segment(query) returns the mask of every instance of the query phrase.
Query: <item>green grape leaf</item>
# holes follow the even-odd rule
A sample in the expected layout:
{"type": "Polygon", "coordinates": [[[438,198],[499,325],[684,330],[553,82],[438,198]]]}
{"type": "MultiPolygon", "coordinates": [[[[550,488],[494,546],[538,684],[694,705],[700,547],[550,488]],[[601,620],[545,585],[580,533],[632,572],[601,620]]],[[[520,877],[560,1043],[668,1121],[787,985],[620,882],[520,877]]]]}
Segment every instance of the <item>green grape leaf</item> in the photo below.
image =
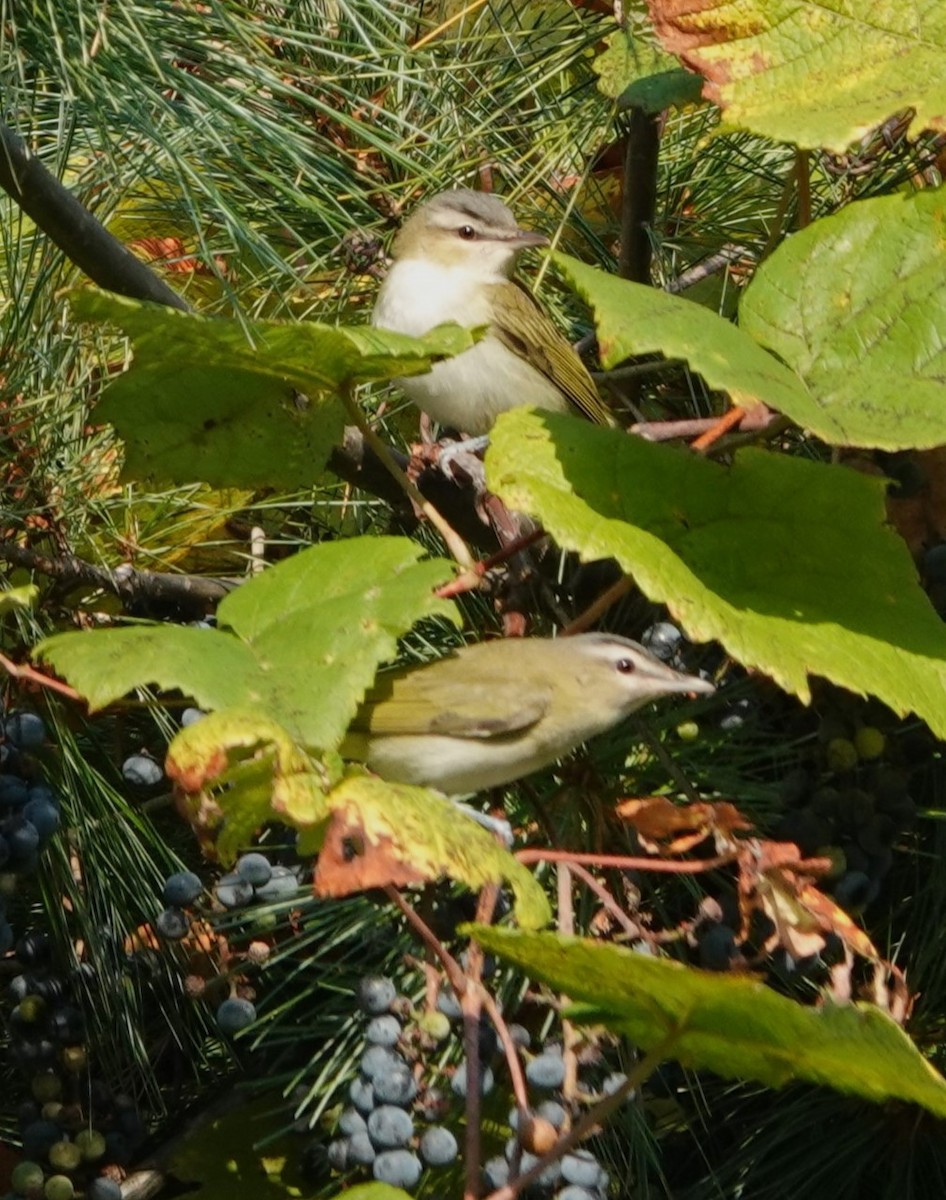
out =
{"type": "Polygon", "coordinates": [[[560,546],[589,560],[615,558],[651,600],[664,603],[695,641],[718,640],[737,661],[771,675],[780,686],[809,701],[809,674],[822,676],[855,692],[879,697],[898,714],[918,713],[939,736],[946,736],[946,628],[918,584],[915,566],[903,541],[885,523],[883,483],[854,471],[757,449],[744,449],[728,468],[681,449],[654,443],[555,414],[518,410],[502,415],[493,430],[486,463],[488,485],[510,507],[536,517],[560,546]]]}
{"type": "Polygon", "coordinates": [[[788,416],[826,441],[892,450],[910,447],[930,448],[946,441],[946,272],[943,268],[943,229],[946,222],[946,188],[860,201],[803,229],[785,241],[759,269],[740,303],[740,328],[797,372],[809,390],[781,407],[788,416]]]}
{"type": "Polygon", "coordinates": [[[87,700],[92,711],[100,710],[139,687],[153,684],[163,690],[179,689],[204,709],[222,708],[228,705],[252,705],[258,698],[255,692],[258,681],[258,665],[250,648],[233,637],[213,629],[156,624],[60,633],[42,640],[33,651],[34,657],[48,664],[87,700]]]}
{"type": "Polygon", "coordinates": [[[200,316],[91,289],[76,289],[70,296],[77,319],[118,325],[132,340],[133,365],[112,383],[95,409],[96,418],[111,423],[125,442],[125,477],[188,483],[199,479],[216,486],[297,488],[309,485],[321,476],[331,449],[341,441],[347,415],[337,393],[340,386],[424,372],[438,359],[469,348],[477,336],[457,326],[443,326],[418,339],[368,327],[346,328],[305,322],[245,321],[200,316]]]}
{"type": "Polygon", "coordinates": [[[38,586],[34,584],[21,585],[23,586],[6,588],[0,591],[0,614],[18,610],[29,609],[35,605],[39,592],[38,586]]]}
{"type": "Polygon", "coordinates": [[[776,1089],[797,1080],[827,1086],[874,1102],[897,1099],[916,1103],[939,1117],[946,1117],[946,1081],[933,1069],[900,1026],[879,1009],[867,1004],[804,1006],[777,994],[763,983],[747,977],[705,971],[597,941],[473,925],[467,929],[485,949],[581,1003],[567,1013],[576,1022],[605,1024],[648,1052],[667,1043],[667,1054],[689,1068],[711,1070],[726,1078],[754,1080],[776,1089]]]}
{"type": "Polygon", "coordinates": [[[605,48],[596,58],[593,65],[601,92],[617,100],[618,110],[637,106],[648,112],[657,113],[673,104],[693,103],[701,97],[702,77],[682,68],[675,57],[663,51],[655,42],[652,29],[642,14],[631,11],[626,14],[627,20],[625,29],[614,32],[606,39],[605,48]]]}
{"type": "Polygon", "coordinates": [[[420,560],[423,550],[408,539],[365,536],[311,547],[254,577],[221,602],[217,614],[223,628],[208,630],[161,625],[62,633],[41,641],[34,654],[61,674],[97,709],[116,701],[135,688],[154,683],[164,690],[178,689],[204,709],[221,710],[229,707],[262,711],[302,745],[321,750],[332,750],[340,741],[378,665],[396,654],[397,638],[424,616],[457,617],[454,605],[433,596],[433,588],[452,576],[452,565],[443,560],[420,560]]]}
{"type": "Polygon", "coordinates": [[[647,0],[656,32],[664,47],[705,78],[704,95],[721,107],[727,125],[810,148],[825,147],[839,152],[893,114],[905,109],[915,109],[909,132],[946,128],[946,7],[937,0],[920,0],[907,6],[895,0],[874,0],[867,6],[845,0],[688,0],[647,0]]]}
{"type": "Polygon", "coordinates": [[[407,886],[447,876],[477,891],[488,884],[506,882],[513,892],[515,914],[522,928],[538,929],[552,920],[547,897],[530,872],[496,841],[493,835],[441,794],[423,788],[391,783],[372,776],[352,774],[333,789],[327,800],[334,814],[317,863],[314,885],[317,895],[336,896],[388,884],[407,886]]]}
{"type": "Polygon", "coordinates": [[[667,357],[684,359],[702,376],[710,388],[727,391],[737,403],[762,402],[784,413],[812,403],[804,383],[791,369],[761,347],[748,334],[700,304],[649,287],[624,280],[562,254],[554,254],[554,261],[594,310],[600,354],[604,366],[609,368],[634,355],[661,353],[667,357]]]}

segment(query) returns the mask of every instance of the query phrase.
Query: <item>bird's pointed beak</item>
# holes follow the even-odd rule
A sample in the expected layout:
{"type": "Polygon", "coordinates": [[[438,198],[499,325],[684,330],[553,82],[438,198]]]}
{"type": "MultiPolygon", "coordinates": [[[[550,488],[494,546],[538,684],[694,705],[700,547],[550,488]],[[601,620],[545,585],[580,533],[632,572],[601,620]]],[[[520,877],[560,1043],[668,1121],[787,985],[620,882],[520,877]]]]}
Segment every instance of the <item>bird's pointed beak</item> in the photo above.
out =
{"type": "Polygon", "coordinates": [[[549,238],[538,232],[521,228],[517,228],[511,236],[510,240],[514,241],[518,247],[546,247],[551,244],[549,238]]]}
{"type": "Polygon", "coordinates": [[[659,690],[660,694],[681,694],[712,695],[716,689],[710,681],[695,675],[686,674],[659,662],[654,662],[647,665],[647,675],[653,682],[655,690],[659,690]]]}

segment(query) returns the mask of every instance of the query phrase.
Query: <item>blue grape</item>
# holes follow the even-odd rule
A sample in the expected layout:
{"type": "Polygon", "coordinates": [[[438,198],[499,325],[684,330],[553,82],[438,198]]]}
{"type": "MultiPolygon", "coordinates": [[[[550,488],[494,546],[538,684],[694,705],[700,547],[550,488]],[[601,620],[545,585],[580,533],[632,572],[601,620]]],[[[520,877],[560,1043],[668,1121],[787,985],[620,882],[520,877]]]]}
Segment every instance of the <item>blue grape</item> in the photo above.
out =
{"type": "Polygon", "coordinates": [[[561,1173],[566,1182],[585,1188],[595,1188],[598,1184],[601,1168],[594,1156],[587,1150],[578,1149],[564,1155],[561,1161],[561,1173]]]}
{"type": "Polygon", "coordinates": [[[699,936],[698,951],[700,966],[706,970],[717,971],[725,971],[729,969],[732,959],[736,953],[736,935],[730,927],[723,924],[714,924],[699,936]]]}
{"type": "Polygon", "coordinates": [[[376,1156],[376,1151],[366,1130],[352,1134],[349,1139],[349,1159],[354,1164],[362,1166],[371,1166],[376,1156]]]}
{"type": "Polygon", "coordinates": [[[560,1131],[566,1122],[567,1114],[565,1108],[558,1102],[550,1098],[541,1102],[536,1109],[536,1115],[550,1123],[556,1131],[560,1131]]]}
{"type": "Polygon", "coordinates": [[[38,849],[40,840],[39,833],[35,826],[23,817],[14,817],[8,819],[4,824],[3,834],[9,846],[11,863],[22,869],[23,865],[30,860],[33,855],[38,849]]]}
{"type": "Polygon", "coordinates": [[[437,1010],[445,1015],[452,1021],[456,1021],[462,1018],[462,1010],[459,1002],[452,989],[442,988],[437,997],[436,1006],[437,1010]]]}
{"type": "Polygon", "coordinates": [[[122,1190],[120,1185],[114,1180],[105,1176],[99,1176],[92,1180],[87,1187],[87,1200],[122,1200],[122,1190]]]}
{"type": "Polygon", "coordinates": [[[389,979],[381,976],[366,976],[359,980],[357,988],[356,997],[359,1008],[369,1016],[376,1016],[387,1012],[396,997],[397,993],[394,983],[389,979]]]}
{"type": "Polygon", "coordinates": [[[299,889],[299,881],[297,875],[290,868],[278,865],[273,867],[271,877],[268,882],[256,889],[256,898],[266,903],[278,902],[294,897],[299,889]]]}
{"type": "Polygon", "coordinates": [[[181,714],[181,727],[186,728],[195,724],[202,719],[207,714],[202,710],[192,706],[184,709],[181,714]]]}
{"type": "Polygon", "coordinates": [[[266,856],[257,852],[251,852],[241,856],[236,862],[235,867],[236,874],[255,888],[261,887],[269,882],[273,873],[273,868],[266,856]]]}
{"type": "Polygon", "coordinates": [[[60,813],[58,808],[53,804],[41,799],[32,799],[27,802],[23,808],[23,815],[26,820],[35,827],[39,835],[41,845],[45,845],[57,831],[60,825],[60,813]]]}
{"type": "Polygon", "coordinates": [[[40,931],[31,931],[19,939],[16,945],[16,957],[21,961],[29,966],[36,967],[50,960],[52,949],[52,941],[47,933],[40,931]]]}
{"type": "Polygon", "coordinates": [[[671,661],[680,649],[683,638],[681,630],[671,622],[665,621],[659,621],[646,628],[641,636],[641,644],[660,660],[666,662],[671,661]]]}
{"type": "Polygon", "coordinates": [[[406,1106],[410,1104],[417,1095],[417,1085],[411,1070],[405,1063],[386,1071],[379,1071],[372,1079],[375,1099],[383,1104],[406,1106]]]}
{"type": "Polygon", "coordinates": [[[393,1187],[408,1189],[415,1187],[422,1173],[422,1165],[416,1155],[406,1149],[394,1149],[385,1151],[377,1155],[372,1165],[372,1172],[376,1181],[386,1183],[393,1187]]]}
{"type": "Polygon", "coordinates": [[[414,1134],[414,1123],[410,1115],[401,1108],[386,1104],[373,1110],[367,1119],[367,1132],[376,1149],[391,1149],[407,1146],[414,1134]]]}
{"type": "Polygon", "coordinates": [[[348,1167],[349,1158],[350,1138],[334,1139],[328,1146],[327,1154],[329,1165],[338,1172],[345,1172],[348,1167]]]}
{"type": "Polygon", "coordinates": [[[420,1157],[430,1166],[435,1167],[446,1166],[457,1158],[458,1150],[458,1143],[453,1133],[444,1126],[430,1126],[422,1135],[419,1146],[420,1157]]]}
{"type": "Polygon", "coordinates": [[[62,1136],[62,1131],[57,1123],[42,1119],[29,1124],[23,1131],[23,1155],[30,1160],[45,1159],[49,1150],[62,1136]]]}
{"type": "Polygon", "coordinates": [[[390,1014],[386,1014],[373,1018],[370,1022],[365,1033],[366,1041],[371,1044],[387,1047],[396,1045],[401,1035],[402,1028],[398,1018],[390,1014]]]}
{"type": "Polygon", "coordinates": [[[124,780],[135,787],[153,787],[160,783],[164,777],[164,773],[161,767],[154,759],[142,754],[130,755],[123,763],[121,769],[124,780]]]}
{"type": "Polygon", "coordinates": [[[118,1130],[110,1130],[105,1134],[106,1146],[104,1160],[109,1163],[113,1163],[120,1166],[127,1166],[131,1161],[134,1151],[132,1145],[126,1136],[118,1130]]]}
{"type": "Polygon", "coordinates": [[[351,1084],[349,1090],[349,1098],[353,1107],[363,1115],[369,1114],[375,1106],[374,1088],[371,1082],[357,1077],[351,1084]]]}
{"type": "Polygon", "coordinates": [[[216,1012],[216,1018],[218,1026],[224,1034],[232,1035],[247,1027],[255,1021],[257,1015],[255,1007],[250,1001],[237,997],[231,997],[221,1003],[216,1012]]]}
{"type": "Polygon", "coordinates": [[[483,1169],[484,1181],[491,1190],[497,1190],[505,1186],[508,1181],[510,1173],[509,1164],[503,1156],[497,1156],[488,1160],[484,1165],[483,1169]]]}
{"type": "Polygon", "coordinates": [[[0,806],[6,805],[13,807],[18,807],[25,804],[29,798],[29,789],[26,781],[19,777],[12,775],[0,774],[0,806]]]}
{"type": "Polygon", "coordinates": [[[199,877],[191,871],[182,871],[173,874],[165,881],[162,894],[164,902],[171,907],[184,908],[194,903],[203,891],[203,884],[199,877]]]}
{"type": "Polygon", "coordinates": [[[254,890],[252,884],[234,871],[221,877],[214,886],[214,895],[223,906],[229,909],[244,907],[254,899],[254,890]]]}
{"type": "MultiPolygon", "coordinates": [[[[467,1064],[465,1060],[458,1067],[451,1079],[451,1088],[458,1097],[465,1098],[468,1086],[467,1071],[467,1064]]],[[[480,1095],[487,1095],[492,1091],[494,1084],[494,1076],[490,1067],[481,1065],[480,1072],[480,1095]]]]}
{"type": "Polygon", "coordinates": [[[38,750],[46,740],[46,730],[44,722],[37,714],[27,711],[17,711],[10,714],[4,722],[3,731],[7,740],[20,750],[38,750]]]}
{"type": "Polygon", "coordinates": [[[565,1078],[565,1065],[562,1055],[547,1051],[533,1058],[527,1065],[525,1073],[528,1082],[535,1087],[547,1090],[553,1090],[562,1086],[565,1078]]]}
{"type": "Polygon", "coordinates": [[[554,1200],[597,1200],[601,1193],[597,1191],[589,1191],[584,1187],[572,1184],[570,1184],[557,1193],[554,1200]]]}
{"type": "Polygon", "coordinates": [[[351,1136],[359,1132],[365,1132],[367,1125],[364,1117],[355,1107],[349,1107],[344,1109],[339,1118],[338,1126],[339,1132],[345,1136],[351,1136]]]}
{"type": "Polygon", "coordinates": [[[159,935],[168,940],[182,940],[187,934],[190,927],[190,921],[186,913],[176,908],[167,908],[155,919],[155,927],[159,935]]]}
{"type": "Polygon", "coordinates": [[[374,1078],[377,1074],[399,1068],[407,1069],[407,1065],[404,1059],[388,1047],[375,1045],[367,1047],[360,1060],[359,1067],[361,1073],[370,1079],[374,1078]]]}

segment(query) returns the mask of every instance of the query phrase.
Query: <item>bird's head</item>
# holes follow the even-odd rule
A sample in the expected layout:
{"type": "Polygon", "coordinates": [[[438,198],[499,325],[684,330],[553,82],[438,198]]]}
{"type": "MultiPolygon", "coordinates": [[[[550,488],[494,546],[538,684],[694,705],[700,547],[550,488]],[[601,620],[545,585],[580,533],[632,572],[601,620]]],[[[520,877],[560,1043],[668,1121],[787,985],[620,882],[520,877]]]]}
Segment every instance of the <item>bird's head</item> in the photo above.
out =
{"type": "Polygon", "coordinates": [[[442,193],[419,207],[406,222],[395,240],[392,252],[395,261],[419,259],[462,270],[485,281],[495,280],[497,276],[509,277],[512,273],[516,257],[521,250],[530,246],[545,246],[549,244],[546,236],[519,227],[511,210],[495,196],[466,189],[458,189],[442,193]]]}

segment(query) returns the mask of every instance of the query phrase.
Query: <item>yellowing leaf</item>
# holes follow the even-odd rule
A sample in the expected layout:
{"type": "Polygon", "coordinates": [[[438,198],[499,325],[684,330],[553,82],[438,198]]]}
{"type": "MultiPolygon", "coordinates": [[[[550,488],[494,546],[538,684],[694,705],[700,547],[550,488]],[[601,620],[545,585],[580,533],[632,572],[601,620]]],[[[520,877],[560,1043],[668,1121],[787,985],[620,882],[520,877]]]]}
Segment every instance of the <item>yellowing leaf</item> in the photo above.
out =
{"type": "Polygon", "coordinates": [[[823,147],[839,151],[893,114],[909,107],[917,110],[910,131],[946,128],[946,7],[938,0],[852,2],[845,0],[647,0],[656,31],[664,46],[705,78],[704,96],[720,105],[728,124],[810,148],[823,147]]]}
{"type": "Polygon", "coordinates": [[[353,774],[332,790],[327,800],[334,816],[320,853],[315,876],[316,893],[334,896],[388,884],[403,886],[449,876],[475,891],[491,883],[506,882],[514,892],[516,917],[524,928],[540,928],[552,918],[545,894],[532,876],[490,833],[440,794],[422,788],[390,783],[374,777],[353,774]]]}

